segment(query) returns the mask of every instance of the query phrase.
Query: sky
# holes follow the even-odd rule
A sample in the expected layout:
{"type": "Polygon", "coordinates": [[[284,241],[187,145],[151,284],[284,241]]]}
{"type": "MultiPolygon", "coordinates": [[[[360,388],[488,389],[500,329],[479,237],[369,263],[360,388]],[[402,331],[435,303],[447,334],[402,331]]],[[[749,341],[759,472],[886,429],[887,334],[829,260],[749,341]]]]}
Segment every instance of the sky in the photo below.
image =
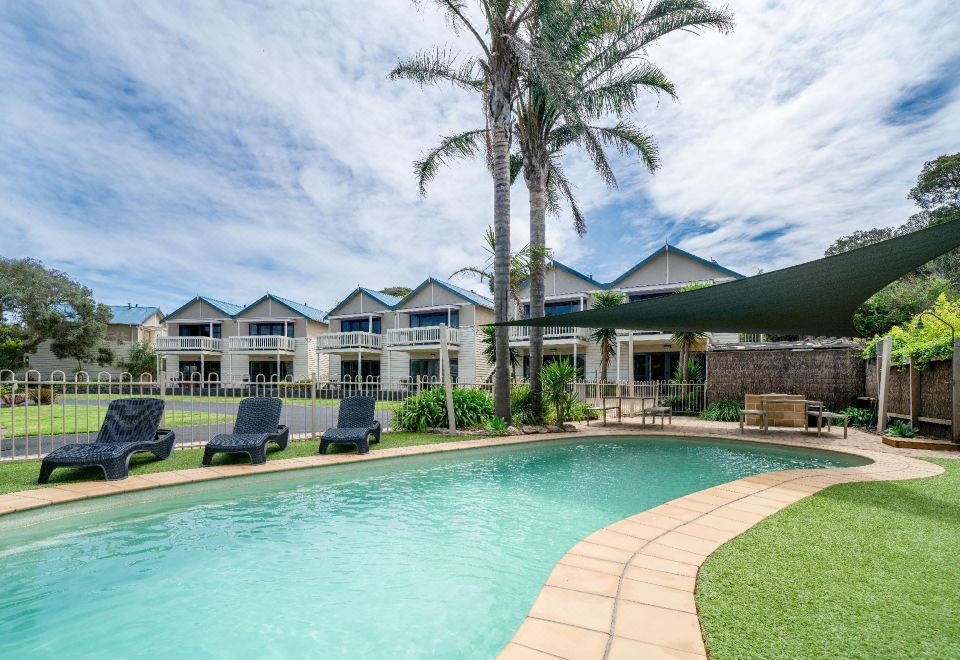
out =
{"type": "MultiPolygon", "coordinates": [[[[492,182],[481,160],[455,163],[441,171],[421,199],[411,164],[443,136],[482,126],[482,108],[476,96],[451,87],[425,88],[386,77],[398,59],[435,46],[472,52],[467,36],[453,33],[432,3],[397,0],[249,2],[22,0],[0,6],[0,257],[35,257],[87,284],[107,304],[157,305],[170,312],[198,293],[242,305],[268,291],[327,310],[356,287],[415,286],[429,275],[445,278],[463,265],[483,265],[482,233],[492,220],[492,182]]],[[[652,175],[632,158],[613,156],[617,187],[604,185],[581,154],[569,152],[563,161],[589,223],[586,237],[576,237],[567,209],[548,221],[548,243],[556,259],[607,282],[667,241],[747,275],[818,258],[833,240],[858,229],[901,224],[915,210],[906,195],[925,161],[960,150],[960,13],[956,0],[845,0],[841,3],[733,0],[736,28],[731,34],[670,34],[646,53],[676,84],[679,101],[646,97],[631,119],[658,141],[663,166],[652,175]]],[[[512,243],[521,246],[528,237],[527,195],[521,180],[512,191],[512,243]]],[[[457,283],[483,291],[475,282],[458,278],[457,283]]]]}

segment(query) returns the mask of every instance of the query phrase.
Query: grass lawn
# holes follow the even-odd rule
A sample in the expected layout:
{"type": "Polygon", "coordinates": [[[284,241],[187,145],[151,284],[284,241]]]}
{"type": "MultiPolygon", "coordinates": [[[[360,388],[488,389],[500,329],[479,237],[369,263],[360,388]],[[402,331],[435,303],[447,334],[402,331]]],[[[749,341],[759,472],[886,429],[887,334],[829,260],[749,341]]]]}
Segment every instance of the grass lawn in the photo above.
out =
{"type": "Polygon", "coordinates": [[[697,603],[711,658],[960,658],[960,570],[956,569],[960,545],[960,460],[934,459],[948,471],[939,477],[907,481],[837,485],[796,503],[720,548],[701,570],[697,588],[697,603]]]}
{"type": "MultiPolygon", "coordinates": [[[[133,457],[129,472],[131,476],[142,474],[199,467],[203,453],[203,448],[175,450],[170,459],[161,462],[149,454],[139,454],[133,457]]],[[[42,487],[36,482],[40,466],[40,460],[0,462],[0,494],[42,487]]],[[[381,443],[371,445],[371,453],[387,448],[449,442],[474,438],[467,438],[428,433],[397,433],[384,433],[381,443]]],[[[315,440],[291,442],[286,450],[281,451],[274,445],[270,445],[267,452],[267,461],[272,460],[317,455],[320,439],[315,440]]],[[[102,472],[96,468],[69,469],[63,468],[55,470],[47,487],[81,481],[103,481],[102,472]]],[[[245,456],[219,454],[214,459],[214,464],[244,463],[249,461],[245,456]]],[[[335,446],[330,449],[330,453],[355,451],[351,446],[335,446]]]]}
{"type": "MultiPolygon", "coordinates": [[[[99,431],[108,406],[79,406],[54,404],[49,405],[3,408],[0,412],[0,425],[3,429],[5,437],[17,437],[45,435],[54,435],[93,432],[99,431]]],[[[168,427],[178,427],[230,422],[234,420],[233,415],[200,411],[167,410],[165,414],[164,425],[168,427]]]]}

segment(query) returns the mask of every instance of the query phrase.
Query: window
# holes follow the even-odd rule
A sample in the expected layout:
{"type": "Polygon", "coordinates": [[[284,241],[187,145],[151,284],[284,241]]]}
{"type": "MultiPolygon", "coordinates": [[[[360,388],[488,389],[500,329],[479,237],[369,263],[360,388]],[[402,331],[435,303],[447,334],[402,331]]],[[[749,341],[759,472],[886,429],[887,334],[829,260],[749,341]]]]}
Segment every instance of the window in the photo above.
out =
{"type": "MultiPolygon", "coordinates": [[[[549,302],[545,303],[545,316],[551,316],[580,311],[580,301],[557,301],[555,302],[549,302]]],[[[524,306],[524,314],[525,318],[530,318],[530,306],[528,304],[524,306]]]]}
{"type": "MultiPolygon", "coordinates": [[[[361,319],[345,319],[341,320],[341,332],[371,332],[370,327],[370,318],[363,318],[361,319]]],[[[375,334],[381,334],[381,317],[373,317],[373,328],[372,332],[375,334]]]]}
{"type": "MultiPolygon", "coordinates": [[[[193,374],[201,374],[201,362],[198,360],[194,361],[180,361],[178,367],[180,375],[182,380],[201,379],[201,377],[193,374]]],[[[202,380],[208,380],[212,373],[219,377],[221,373],[221,363],[216,361],[205,361],[203,367],[202,380]]]]}
{"type": "Polygon", "coordinates": [[[359,361],[360,369],[358,369],[358,360],[341,360],[341,378],[347,378],[356,379],[359,373],[361,377],[365,379],[369,377],[378,378],[381,374],[381,364],[379,360],[365,360],[359,361]]]}
{"type": "MultiPolygon", "coordinates": [[[[410,359],[410,376],[414,381],[418,378],[429,379],[441,379],[440,366],[440,359],[410,359]]],[[[458,377],[458,359],[450,358],[451,379],[456,380],[458,377]]]]}
{"type": "Polygon", "coordinates": [[[285,326],[286,328],[286,336],[290,338],[294,338],[294,323],[290,322],[286,323],[278,323],[273,322],[269,323],[251,323],[249,326],[249,336],[283,336],[285,326]]]}
{"type": "Polygon", "coordinates": [[[205,323],[203,324],[179,324],[178,331],[180,337],[204,337],[221,338],[221,323],[215,323],[211,324],[205,323]]]}
{"type": "Polygon", "coordinates": [[[449,313],[449,320],[447,311],[410,314],[409,320],[411,328],[422,327],[431,327],[449,323],[449,327],[459,327],[459,310],[451,310],[449,313]]]}
{"type": "Polygon", "coordinates": [[[293,363],[290,361],[282,361],[278,362],[274,360],[259,360],[249,362],[249,377],[251,381],[263,380],[267,381],[276,380],[284,380],[288,375],[292,376],[293,372],[293,363]]]}
{"type": "Polygon", "coordinates": [[[674,370],[679,362],[679,352],[651,352],[647,353],[634,353],[634,371],[633,378],[637,381],[660,381],[672,379],[674,370]]]}

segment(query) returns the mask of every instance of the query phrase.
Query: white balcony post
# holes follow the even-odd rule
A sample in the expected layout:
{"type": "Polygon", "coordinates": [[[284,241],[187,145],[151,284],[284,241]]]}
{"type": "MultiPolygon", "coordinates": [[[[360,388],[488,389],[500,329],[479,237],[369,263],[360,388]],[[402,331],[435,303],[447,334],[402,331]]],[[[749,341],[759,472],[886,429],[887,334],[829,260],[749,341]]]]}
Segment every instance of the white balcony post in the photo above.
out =
{"type": "Polygon", "coordinates": [[[454,432],[456,428],[451,372],[448,345],[448,327],[442,323],[439,327],[439,335],[441,351],[441,372],[444,385],[447,411],[448,427],[449,431],[454,432]]]}
{"type": "Polygon", "coordinates": [[[628,346],[628,351],[629,351],[627,363],[628,372],[627,376],[627,380],[633,382],[635,373],[634,364],[634,333],[632,329],[629,331],[628,346]]]}

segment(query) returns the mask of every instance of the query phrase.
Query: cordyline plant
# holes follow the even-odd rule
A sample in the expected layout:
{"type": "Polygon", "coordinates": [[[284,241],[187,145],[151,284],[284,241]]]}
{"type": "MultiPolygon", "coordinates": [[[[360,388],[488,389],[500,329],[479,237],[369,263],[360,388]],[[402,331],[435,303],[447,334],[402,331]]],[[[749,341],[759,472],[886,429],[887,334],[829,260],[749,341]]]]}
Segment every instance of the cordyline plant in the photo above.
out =
{"type": "MultiPolygon", "coordinates": [[[[540,0],[519,27],[524,47],[517,51],[519,67],[516,93],[512,100],[519,151],[511,156],[511,182],[522,172],[529,192],[530,242],[530,317],[544,315],[545,235],[546,212],[559,213],[561,198],[570,205],[576,231],[582,235],[587,226],[559,160],[564,149],[575,145],[589,156],[595,170],[608,185],[616,186],[616,177],[603,149],[612,147],[622,154],[636,156],[650,172],[658,166],[657,146],[651,137],[634,124],[618,118],[635,112],[642,91],[676,97],[673,85],[660,70],[646,59],[646,48],[660,37],[677,30],[694,31],[703,28],[732,29],[731,15],[724,10],[715,10],[700,0],[660,0],[639,9],[631,2],[571,2],[567,0],[540,0]],[[594,121],[608,115],[619,119],[611,126],[597,126],[594,121]]],[[[490,165],[494,164],[489,116],[487,126],[447,137],[415,165],[421,195],[440,167],[452,159],[485,154],[490,165]]],[[[424,81],[427,74],[485,94],[485,81],[470,61],[459,62],[445,53],[434,53],[435,58],[404,61],[391,75],[424,81]]],[[[542,419],[542,400],[539,375],[543,360],[543,328],[530,327],[531,391],[535,415],[542,419]]]]}

